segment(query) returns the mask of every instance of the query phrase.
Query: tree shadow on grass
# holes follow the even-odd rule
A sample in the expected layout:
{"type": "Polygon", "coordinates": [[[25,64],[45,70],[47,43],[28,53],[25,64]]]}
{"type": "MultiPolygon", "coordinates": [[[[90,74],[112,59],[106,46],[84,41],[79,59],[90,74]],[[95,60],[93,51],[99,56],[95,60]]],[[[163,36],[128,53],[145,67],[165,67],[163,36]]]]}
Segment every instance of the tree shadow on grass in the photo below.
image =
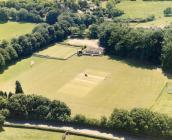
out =
{"type": "Polygon", "coordinates": [[[168,72],[166,72],[162,70],[160,65],[154,65],[148,62],[141,61],[127,58],[124,59],[124,58],[116,56],[111,56],[113,55],[109,56],[109,59],[121,62],[122,63],[126,64],[132,67],[144,69],[153,70],[159,69],[161,70],[163,75],[167,77],[168,79],[172,79],[172,73],[168,72]]]}
{"type": "Polygon", "coordinates": [[[163,73],[167,78],[171,80],[172,78],[172,73],[168,72],[164,72],[163,70],[163,73]]]}
{"type": "Polygon", "coordinates": [[[7,64],[5,67],[1,68],[0,69],[0,74],[2,74],[12,66],[17,64],[17,63],[29,58],[35,55],[33,54],[35,53],[39,53],[39,52],[48,48],[55,45],[57,43],[53,43],[45,47],[41,48],[38,50],[34,52],[32,52],[34,53],[26,56],[24,56],[13,61],[7,64]]]}
{"type": "Polygon", "coordinates": [[[147,69],[151,69],[149,70],[160,68],[160,66],[151,64],[152,63],[137,60],[128,58],[124,58],[117,56],[110,55],[109,58],[109,59],[119,61],[119,62],[127,64],[132,67],[140,68],[147,69]]]}
{"type": "Polygon", "coordinates": [[[4,131],[6,130],[4,128],[0,128],[0,133],[4,131]]]}
{"type": "Polygon", "coordinates": [[[9,21],[0,21],[0,24],[4,24],[8,22],[9,21]]]}
{"type": "Polygon", "coordinates": [[[18,62],[22,61],[31,57],[33,55],[28,55],[30,56],[20,58],[20,59],[15,60],[9,63],[8,64],[8,65],[0,69],[0,74],[2,74],[12,66],[17,64],[18,62]]]}

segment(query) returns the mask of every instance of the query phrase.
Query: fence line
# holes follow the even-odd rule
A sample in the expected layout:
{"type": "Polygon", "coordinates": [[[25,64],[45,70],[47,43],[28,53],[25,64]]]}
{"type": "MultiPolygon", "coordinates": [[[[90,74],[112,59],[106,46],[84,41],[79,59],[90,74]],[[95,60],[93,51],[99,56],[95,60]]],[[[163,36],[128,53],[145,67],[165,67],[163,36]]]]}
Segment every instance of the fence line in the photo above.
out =
{"type": "Polygon", "coordinates": [[[164,91],[167,87],[168,86],[168,82],[165,82],[165,83],[158,95],[154,102],[149,109],[152,109],[157,103],[160,99],[164,91]]]}

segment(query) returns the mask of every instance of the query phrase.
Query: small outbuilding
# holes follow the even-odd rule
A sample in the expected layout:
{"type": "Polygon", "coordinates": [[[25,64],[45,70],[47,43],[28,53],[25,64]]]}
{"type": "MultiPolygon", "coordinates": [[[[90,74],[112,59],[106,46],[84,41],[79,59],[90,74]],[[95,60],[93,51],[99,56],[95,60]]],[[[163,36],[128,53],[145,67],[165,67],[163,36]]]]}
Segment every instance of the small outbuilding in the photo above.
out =
{"type": "Polygon", "coordinates": [[[104,54],[104,48],[100,47],[97,48],[93,47],[87,47],[86,49],[82,50],[82,54],[85,55],[96,56],[100,56],[104,54]]]}

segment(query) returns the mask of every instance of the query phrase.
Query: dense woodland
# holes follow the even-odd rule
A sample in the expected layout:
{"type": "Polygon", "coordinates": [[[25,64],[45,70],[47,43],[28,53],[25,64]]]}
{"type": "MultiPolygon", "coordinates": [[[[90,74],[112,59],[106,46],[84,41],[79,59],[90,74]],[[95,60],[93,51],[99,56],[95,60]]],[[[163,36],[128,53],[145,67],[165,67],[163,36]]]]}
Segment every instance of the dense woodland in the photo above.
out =
{"type": "Polygon", "coordinates": [[[172,29],[171,27],[167,27],[164,29],[134,29],[122,24],[119,24],[109,23],[108,26],[104,26],[104,24],[102,24],[98,32],[99,36],[100,44],[104,47],[105,47],[107,54],[112,55],[119,56],[123,58],[130,58],[138,60],[142,63],[144,62],[148,62],[154,65],[158,65],[162,67],[162,69],[166,72],[172,72],[171,66],[172,62],[171,60],[172,56],[171,54],[172,50],[171,42],[172,38],[171,37],[172,29]]]}
{"type": "Polygon", "coordinates": [[[110,23],[109,22],[108,26],[104,26],[104,24],[101,25],[99,34],[100,44],[105,47],[108,54],[115,55],[125,58],[132,58],[138,60],[142,62],[146,61],[156,65],[157,64],[161,64],[161,57],[163,44],[164,38],[164,31],[160,29],[155,30],[149,29],[133,29],[127,26],[128,25],[110,23]]]}
{"type": "MultiPolygon", "coordinates": [[[[33,30],[31,34],[26,34],[8,41],[4,40],[0,42],[0,68],[2,70],[12,63],[18,60],[31,55],[37,51],[47,47],[52,44],[66,39],[68,36],[77,35],[77,37],[85,37],[83,34],[90,38],[98,38],[101,46],[105,48],[107,56],[119,56],[123,58],[128,58],[137,59],[141,63],[148,62],[154,65],[161,65],[163,70],[168,72],[172,72],[171,65],[172,67],[172,27],[168,27],[164,29],[134,29],[120,22],[107,21],[104,19],[113,19],[125,13],[123,11],[116,9],[115,5],[118,1],[112,3],[108,3],[107,8],[100,7],[98,1],[94,1],[95,8],[87,10],[90,6],[86,0],[79,0],[78,4],[75,0],[67,0],[64,2],[44,2],[28,0],[30,1],[16,1],[10,0],[6,2],[0,2],[0,22],[15,21],[40,23],[33,30]]],[[[2,128],[5,119],[36,120],[70,123],[80,125],[94,127],[102,127],[100,128],[116,131],[125,131],[134,134],[144,134],[148,135],[172,137],[172,119],[165,115],[152,112],[146,109],[134,109],[130,111],[115,109],[109,117],[103,117],[99,120],[89,119],[81,115],[76,115],[75,117],[71,117],[71,109],[64,103],[56,100],[52,101],[44,97],[33,95],[28,95],[22,94],[21,89],[14,94],[10,93],[0,92],[0,127],[2,128]]],[[[19,83],[15,85],[21,86],[19,83]]]]}

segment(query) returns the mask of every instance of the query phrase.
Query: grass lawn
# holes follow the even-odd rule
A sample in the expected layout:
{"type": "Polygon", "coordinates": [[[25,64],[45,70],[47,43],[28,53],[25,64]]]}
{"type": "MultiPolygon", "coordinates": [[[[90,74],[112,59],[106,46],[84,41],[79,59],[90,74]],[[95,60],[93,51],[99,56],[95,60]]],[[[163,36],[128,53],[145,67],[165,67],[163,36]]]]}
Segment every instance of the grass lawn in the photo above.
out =
{"type": "Polygon", "coordinates": [[[164,76],[160,70],[141,67],[136,64],[128,63],[115,59],[111,59],[107,56],[97,57],[84,56],[80,57],[74,56],[66,61],[58,60],[47,59],[36,57],[31,57],[27,59],[23,60],[19,62],[15,65],[11,66],[2,74],[0,74],[0,89],[7,91],[14,91],[15,85],[15,81],[18,80],[22,83],[23,88],[26,94],[37,94],[42,95],[48,97],[52,99],[58,99],[63,101],[67,103],[71,108],[73,114],[81,113],[86,115],[90,117],[99,117],[103,115],[109,115],[114,108],[130,109],[134,107],[141,107],[150,108],[154,103],[160,91],[164,84],[168,79],[164,76]],[[34,66],[30,68],[30,64],[31,60],[35,62],[34,66]],[[87,72],[88,77],[83,76],[87,72]]]}
{"type": "MultiPolygon", "coordinates": [[[[37,130],[16,128],[4,127],[5,131],[1,132],[0,133],[0,140],[61,140],[62,138],[63,133],[52,132],[37,130]]],[[[67,138],[67,140],[94,140],[96,139],[89,138],[78,136],[69,135],[67,138]]]]}
{"type": "Polygon", "coordinates": [[[158,27],[162,28],[166,26],[171,24],[172,22],[172,17],[162,17],[164,18],[155,19],[154,21],[143,23],[131,23],[130,25],[133,27],[146,27],[144,28],[153,27],[158,27]]]}
{"type": "Polygon", "coordinates": [[[172,115],[172,108],[171,110],[172,106],[172,84],[171,82],[169,83],[165,86],[164,87],[162,91],[160,93],[159,99],[158,97],[157,100],[154,105],[153,104],[152,110],[157,111],[159,111],[163,113],[167,113],[172,115]],[[169,92],[170,90],[170,94],[169,92]]]}
{"type": "Polygon", "coordinates": [[[40,53],[35,53],[42,56],[43,56],[47,57],[46,56],[55,58],[66,59],[77,53],[77,51],[81,49],[80,47],[74,47],[65,45],[57,44],[51,47],[48,47],[50,48],[45,50],[38,52],[40,53]]]}
{"type": "Polygon", "coordinates": [[[141,23],[140,27],[141,26],[161,26],[159,27],[166,25],[170,25],[168,24],[172,22],[172,17],[164,17],[163,12],[163,10],[171,5],[172,5],[172,2],[170,1],[150,1],[146,2],[139,0],[135,1],[122,1],[121,3],[117,4],[117,8],[118,8],[125,11],[124,12],[125,14],[121,17],[124,18],[143,18],[152,15],[154,15],[156,19],[155,21],[146,23],[141,23]]]}
{"type": "Polygon", "coordinates": [[[15,37],[25,34],[30,33],[32,30],[36,25],[37,24],[27,23],[12,22],[9,22],[5,23],[0,23],[0,40],[6,39],[4,40],[9,40],[15,37]]]}

